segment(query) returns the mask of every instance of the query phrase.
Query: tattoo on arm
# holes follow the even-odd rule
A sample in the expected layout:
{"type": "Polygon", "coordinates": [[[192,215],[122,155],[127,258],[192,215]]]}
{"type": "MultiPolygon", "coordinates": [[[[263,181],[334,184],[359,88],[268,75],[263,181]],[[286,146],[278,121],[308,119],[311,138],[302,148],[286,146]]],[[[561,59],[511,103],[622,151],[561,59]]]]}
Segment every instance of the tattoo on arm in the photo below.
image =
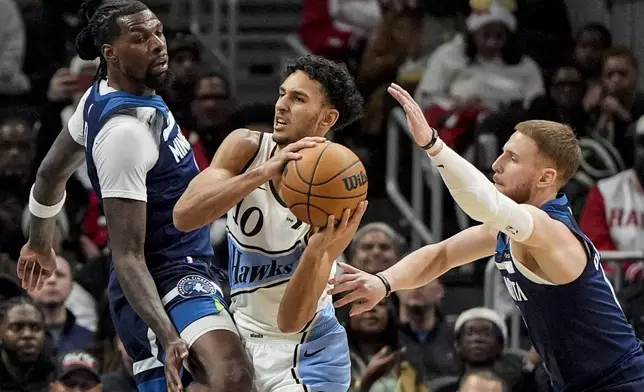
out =
{"type": "MultiPolygon", "coordinates": [[[[34,199],[42,205],[54,205],[62,199],[68,179],[84,161],[84,147],[73,140],[66,126],[61,132],[39,167],[34,188],[34,199]]],[[[40,250],[45,250],[51,247],[56,221],[55,217],[44,219],[32,216],[30,227],[29,243],[32,248],[40,250]]]]}
{"type": "Polygon", "coordinates": [[[116,198],[108,198],[103,200],[104,210],[107,222],[111,246],[113,263],[121,286],[128,301],[137,313],[155,333],[163,345],[178,336],[178,335],[164,308],[155,283],[146,265],[144,254],[144,248],[146,228],[146,202],[116,198]]]}

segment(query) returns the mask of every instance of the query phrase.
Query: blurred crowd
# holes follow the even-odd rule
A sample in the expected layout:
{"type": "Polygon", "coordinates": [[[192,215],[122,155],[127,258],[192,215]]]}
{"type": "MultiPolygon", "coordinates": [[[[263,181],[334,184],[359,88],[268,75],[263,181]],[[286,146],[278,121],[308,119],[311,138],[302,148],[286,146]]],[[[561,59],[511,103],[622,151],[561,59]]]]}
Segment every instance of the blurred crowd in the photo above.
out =
{"type": "MultiPolygon", "coordinates": [[[[299,36],[307,51],[348,64],[366,100],[365,117],[332,137],[357,152],[368,171],[370,209],[345,256],[345,261],[372,274],[388,268],[409,252],[409,227],[387,198],[385,184],[388,115],[395,106],[385,89],[393,81],[412,91],[429,122],[454,149],[487,173],[518,121],[543,119],[569,123],[579,136],[584,158],[580,170],[565,190],[583,230],[600,250],[644,251],[644,96],[638,87],[639,62],[629,48],[613,45],[610,31],[601,23],[590,23],[573,32],[564,0],[351,0],[303,0],[299,36]]],[[[137,391],[131,376],[138,370],[124,351],[114,331],[105,298],[110,258],[106,222],[83,167],[68,182],[66,207],[57,217],[55,244],[57,271],[41,291],[28,295],[15,280],[15,264],[29,227],[28,194],[39,165],[95,76],[97,63],[82,61],[73,51],[75,34],[81,29],[76,13],[82,0],[0,0],[0,391],[137,391]]],[[[475,307],[455,314],[446,310],[443,299],[452,288],[447,278],[414,290],[398,292],[361,316],[349,318],[346,309],[337,310],[349,336],[354,391],[391,392],[470,392],[549,391],[547,376],[539,358],[522,330],[522,349],[509,349],[509,316],[504,310],[475,307]]],[[[272,132],[274,105],[239,101],[231,93],[225,71],[205,62],[198,41],[186,31],[166,31],[171,69],[177,77],[162,95],[192,145],[200,169],[207,167],[222,140],[235,128],[272,132]]],[[[619,297],[640,338],[644,337],[644,264],[639,259],[617,265],[604,263],[610,279],[620,278],[619,297]]],[[[224,221],[212,225],[211,238],[218,264],[228,263],[224,221]]],[[[399,169],[404,194],[409,195],[411,158],[403,152],[399,169]]],[[[442,213],[445,234],[459,230],[452,208],[426,214],[442,213]]],[[[482,282],[481,267],[472,273],[482,282]]],[[[453,203],[446,193],[444,206],[453,203]]],[[[400,143],[401,152],[410,146],[400,143]]]]}

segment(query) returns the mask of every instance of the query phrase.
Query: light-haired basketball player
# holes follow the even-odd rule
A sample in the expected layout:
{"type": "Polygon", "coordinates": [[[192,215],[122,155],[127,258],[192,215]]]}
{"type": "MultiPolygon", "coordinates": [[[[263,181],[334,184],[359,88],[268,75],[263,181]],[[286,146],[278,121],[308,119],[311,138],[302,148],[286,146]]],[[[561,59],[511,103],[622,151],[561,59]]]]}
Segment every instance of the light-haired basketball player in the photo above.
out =
{"type": "Polygon", "coordinates": [[[175,225],[181,230],[192,230],[211,222],[227,213],[229,256],[229,277],[232,301],[231,310],[254,368],[256,386],[259,392],[278,391],[282,392],[303,391],[347,392],[350,382],[350,363],[346,333],[336,319],[330,296],[326,292],[328,278],[334,274],[334,261],[346,248],[354,235],[366,206],[363,202],[349,219],[349,211],[345,211],[340,223],[336,226],[331,216],[327,228],[311,232],[311,227],[298,220],[286,206],[278,191],[283,168],[288,161],[301,158],[299,151],[325,141],[323,137],[330,129],[340,129],[362,115],[362,99],[346,68],[317,56],[304,56],[288,64],[275,108],[274,132],[270,134],[254,132],[244,129],[234,131],[225,140],[216,153],[211,166],[195,178],[175,206],[174,215],[175,225]]]}
{"type": "Polygon", "coordinates": [[[442,242],[426,246],[412,253],[384,272],[374,275],[346,266],[350,273],[331,280],[334,285],[333,293],[350,292],[335,305],[342,306],[359,300],[350,312],[355,315],[370,309],[384,297],[397,290],[419,287],[435,279],[452,268],[478,259],[495,255],[496,264],[511,295],[522,314],[535,348],[544,360],[555,391],[644,391],[644,354],[642,345],[627,322],[601,267],[599,254],[588,238],[582,233],[573,217],[565,195],[558,193],[577,170],[580,158],[580,149],[574,133],[568,126],[548,121],[528,121],[519,124],[493,166],[495,174],[493,184],[472,165],[443,143],[434,129],[430,128],[417,104],[406,91],[393,84],[388,91],[405,109],[409,126],[417,144],[423,147],[439,170],[454,199],[469,216],[484,224],[470,228],[442,242]]]}

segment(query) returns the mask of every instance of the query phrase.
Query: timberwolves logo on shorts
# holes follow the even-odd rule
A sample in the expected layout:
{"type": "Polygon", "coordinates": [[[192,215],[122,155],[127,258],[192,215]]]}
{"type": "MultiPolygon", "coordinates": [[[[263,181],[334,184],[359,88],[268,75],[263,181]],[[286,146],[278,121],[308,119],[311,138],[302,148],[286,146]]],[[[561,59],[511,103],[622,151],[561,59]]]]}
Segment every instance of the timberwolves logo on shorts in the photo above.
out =
{"type": "Polygon", "coordinates": [[[195,275],[191,275],[183,278],[178,282],[177,287],[178,291],[181,296],[186,298],[191,297],[209,295],[213,295],[216,291],[215,286],[212,282],[205,278],[201,276],[195,275]]]}

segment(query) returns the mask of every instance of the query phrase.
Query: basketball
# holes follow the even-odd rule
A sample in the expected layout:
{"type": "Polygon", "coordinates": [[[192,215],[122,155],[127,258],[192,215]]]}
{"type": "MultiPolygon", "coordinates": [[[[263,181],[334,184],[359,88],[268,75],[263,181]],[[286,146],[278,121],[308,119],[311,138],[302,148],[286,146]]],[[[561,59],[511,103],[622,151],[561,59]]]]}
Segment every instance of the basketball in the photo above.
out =
{"type": "Polygon", "coordinates": [[[299,151],[302,158],[296,161],[291,161],[285,166],[280,186],[281,195],[288,207],[297,218],[306,223],[320,227],[326,226],[329,215],[333,215],[339,222],[345,209],[355,210],[360,202],[366,199],[368,187],[368,181],[364,166],[358,157],[348,148],[334,142],[325,142],[311,148],[307,148],[299,151]]]}

